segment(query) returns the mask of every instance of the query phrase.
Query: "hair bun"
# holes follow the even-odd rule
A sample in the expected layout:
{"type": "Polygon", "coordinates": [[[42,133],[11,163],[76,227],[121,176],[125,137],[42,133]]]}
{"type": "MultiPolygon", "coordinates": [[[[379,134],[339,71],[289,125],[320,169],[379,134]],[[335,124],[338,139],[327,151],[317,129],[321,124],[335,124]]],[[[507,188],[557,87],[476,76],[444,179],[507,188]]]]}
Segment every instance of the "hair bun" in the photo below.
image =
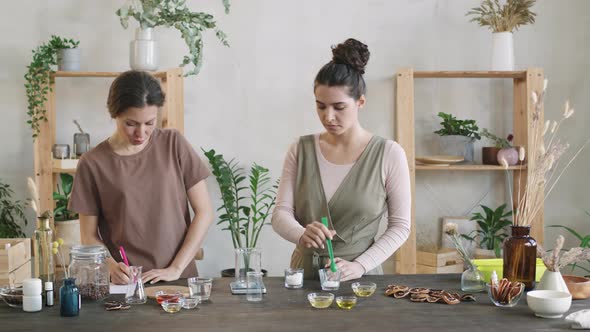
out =
{"type": "Polygon", "coordinates": [[[362,74],[364,74],[366,65],[367,65],[370,55],[367,45],[353,38],[349,38],[344,42],[332,47],[332,51],[333,57],[332,61],[335,63],[348,65],[356,70],[362,74]]]}

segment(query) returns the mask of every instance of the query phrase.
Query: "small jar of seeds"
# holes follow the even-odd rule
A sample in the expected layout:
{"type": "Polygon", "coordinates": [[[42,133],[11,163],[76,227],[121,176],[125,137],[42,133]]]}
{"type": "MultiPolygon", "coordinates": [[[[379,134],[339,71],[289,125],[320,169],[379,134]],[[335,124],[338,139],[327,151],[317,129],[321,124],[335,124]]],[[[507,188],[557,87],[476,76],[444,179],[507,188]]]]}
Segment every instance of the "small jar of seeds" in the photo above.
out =
{"type": "Polygon", "coordinates": [[[104,299],[110,295],[109,288],[110,275],[106,261],[107,254],[107,250],[104,246],[96,245],[77,245],[72,247],[70,254],[70,265],[69,267],[70,277],[75,278],[75,282],[80,292],[82,299],[91,300],[95,301],[104,299]]]}

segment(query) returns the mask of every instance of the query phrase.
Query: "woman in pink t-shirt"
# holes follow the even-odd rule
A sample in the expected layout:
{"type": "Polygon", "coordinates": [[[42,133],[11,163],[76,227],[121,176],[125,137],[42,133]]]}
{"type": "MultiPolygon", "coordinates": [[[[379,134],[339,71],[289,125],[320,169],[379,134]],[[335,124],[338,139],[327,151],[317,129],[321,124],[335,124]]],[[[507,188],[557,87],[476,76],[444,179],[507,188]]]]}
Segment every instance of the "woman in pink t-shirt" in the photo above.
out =
{"type": "Polygon", "coordinates": [[[119,252],[119,247],[123,246],[130,265],[143,266],[143,282],[169,281],[196,275],[197,271],[193,260],[213,219],[213,213],[205,181],[209,173],[208,169],[182,134],[172,129],[160,129],[156,127],[158,110],[164,105],[165,97],[158,80],[146,72],[128,71],[117,77],[111,85],[108,100],[109,113],[116,123],[116,130],[110,137],[82,156],[77,168],[69,209],[80,213],[81,243],[105,245],[112,255],[107,260],[112,282],[118,284],[128,283],[128,270],[119,252]],[[195,213],[194,218],[190,218],[189,204],[195,213]]]}

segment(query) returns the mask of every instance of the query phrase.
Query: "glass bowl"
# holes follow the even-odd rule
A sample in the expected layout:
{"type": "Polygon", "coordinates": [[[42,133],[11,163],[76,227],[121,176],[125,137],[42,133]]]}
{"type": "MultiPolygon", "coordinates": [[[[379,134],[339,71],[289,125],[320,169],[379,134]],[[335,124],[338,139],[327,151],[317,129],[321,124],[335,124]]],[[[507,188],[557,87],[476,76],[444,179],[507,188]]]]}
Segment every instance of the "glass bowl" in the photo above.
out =
{"type": "Polygon", "coordinates": [[[312,307],[320,309],[329,308],[332,303],[334,299],[334,294],[330,293],[317,293],[313,292],[315,293],[309,293],[307,297],[308,297],[308,300],[312,307]]]}
{"type": "Polygon", "coordinates": [[[357,302],[357,297],[355,296],[339,296],[335,298],[338,307],[341,309],[349,310],[355,307],[357,302]]]}
{"type": "Polygon", "coordinates": [[[185,309],[192,309],[196,308],[199,302],[199,299],[195,297],[182,297],[181,300],[182,308],[185,309]]]}
{"type": "Polygon", "coordinates": [[[166,300],[161,303],[162,308],[168,313],[176,313],[180,311],[182,307],[182,303],[179,299],[170,301],[166,300]]]}
{"type": "Polygon", "coordinates": [[[488,296],[494,305],[500,307],[513,307],[518,303],[524,292],[524,284],[520,283],[521,286],[519,290],[514,290],[510,296],[506,296],[501,299],[496,297],[492,293],[492,289],[490,283],[486,284],[488,296]]]}
{"type": "Polygon", "coordinates": [[[0,290],[0,296],[5,303],[9,306],[15,308],[22,308],[23,300],[23,291],[22,287],[17,288],[3,287],[0,290]]]}
{"type": "Polygon", "coordinates": [[[357,297],[369,297],[374,294],[377,285],[375,283],[371,282],[353,282],[351,286],[353,291],[357,297]]]}
{"type": "Polygon", "coordinates": [[[161,305],[164,301],[175,302],[179,302],[183,295],[179,290],[172,290],[174,291],[166,290],[160,290],[155,293],[155,296],[157,303],[161,305]]]}

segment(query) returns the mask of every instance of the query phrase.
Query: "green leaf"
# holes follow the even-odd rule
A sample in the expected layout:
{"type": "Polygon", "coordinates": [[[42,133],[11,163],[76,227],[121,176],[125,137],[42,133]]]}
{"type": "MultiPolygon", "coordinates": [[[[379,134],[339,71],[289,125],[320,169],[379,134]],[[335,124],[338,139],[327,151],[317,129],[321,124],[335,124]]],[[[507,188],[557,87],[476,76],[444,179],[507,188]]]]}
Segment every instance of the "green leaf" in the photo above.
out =
{"type": "Polygon", "coordinates": [[[549,225],[546,227],[556,227],[565,229],[580,240],[581,241],[583,241],[583,237],[581,235],[571,228],[563,225],[549,225]]]}

